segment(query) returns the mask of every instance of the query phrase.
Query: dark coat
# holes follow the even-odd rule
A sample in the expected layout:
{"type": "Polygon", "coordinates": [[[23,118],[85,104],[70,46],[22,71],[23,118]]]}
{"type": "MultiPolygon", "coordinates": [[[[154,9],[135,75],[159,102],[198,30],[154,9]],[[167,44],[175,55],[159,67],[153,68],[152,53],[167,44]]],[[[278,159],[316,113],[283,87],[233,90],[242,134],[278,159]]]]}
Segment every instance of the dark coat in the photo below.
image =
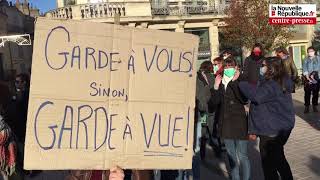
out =
{"type": "Polygon", "coordinates": [[[248,81],[251,83],[255,84],[259,81],[260,77],[260,67],[262,66],[263,58],[264,58],[263,56],[255,57],[254,55],[250,55],[250,56],[246,58],[244,63],[243,70],[243,71],[240,78],[241,81],[248,81]]]}
{"type": "Polygon", "coordinates": [[[225,91],[224,85],[220,84],[219,90],[211,89],[212,96],[209,102],[212,106],[217,106],[216,115],[215,119],[218,119],[218,134],[221,138],[228,139],[243,139],[241,140],[247,139],[248,125],[247,119],[244,107],[246,103],[246,99],[242,94],[238,86],[239,81],[230,81],[225,91]]]}
{"type": "Polygon", "coordinates": [[[214,83],[214,76],[209,73],[205,73],[206,77],[207,77],[208,83],[207,82],[204,78],[200,70],[197,74],[196,89],[196,109],[201,112],[206,113],[210,112],[209,111],[208,108],[208,101],[210,100],[211,94],[210,89],[213,87],[214,83]]]}
{"type": "Polygon", "coordinates": [[[283,59],[282,61],[286,72],[289,77],[293,80],[296,80],[298,76],[298,72],[295,64],[291,56],[290,55],[287,59],[283,59]]]}
{"type": "Polygon", "coordinates": [[[16,136],[18,140],[18,141],[23,143],[25,142],[26,130],[27,118],[28,110],[29,90],[28,90],[21,92],[21,97],[16,99],[11,102],[9,110],[10,118],[11,119],[9,123],[7,124],[9,125],[16,136]]]}
{"type": "Polygon", "coordinates": [[[250,107],[249,120],[249,133],[253,134],[269,136],[277,136],[280,132],[290,130],[294,127],[295,119],[295,114],[291,94],[293,83],[291,79],[287,78],[286,81],[286,91],[285,93],[277,82],[272,80],[265,80],[261,82],[256,86],[244,81],[240,82],[239,86],[244,95],[251,101],[250,107]]]}

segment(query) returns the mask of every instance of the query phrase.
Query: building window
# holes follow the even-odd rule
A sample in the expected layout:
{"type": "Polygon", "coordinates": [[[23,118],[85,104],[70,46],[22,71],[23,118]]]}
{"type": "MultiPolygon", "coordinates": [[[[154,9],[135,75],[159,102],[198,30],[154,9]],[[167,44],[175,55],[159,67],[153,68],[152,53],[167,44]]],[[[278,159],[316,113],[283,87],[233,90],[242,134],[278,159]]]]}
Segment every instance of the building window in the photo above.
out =
{"type": "Polygon", "coordinates": [[[231,4],[231,1],[233,0],[220,0],[220,4],[231,4]]]}
{"type": "Polygon", "coordinates": [[[318,55],[320,52],[320,22],[317,22],[319,23],[315,25],[314,30],[314,38],[312,44],[318,51],[318,55]]]}
{"type": "Polygon", "coordinates": [[[193,34],[199,36],[200,40],[199,45],[198,55],[199,54],[198,60],[208,59],[209,61],[211,58],[211,49],[210,45],[209,32],[208,28],[203,28],[199,29],[185,29],[185,33],[188,33],[193,34]]]}
{"type": "Polygon", "coordinates": [[[306,46],[304,45],[302,46],[301,47],[301,58],[302,62],[301,60],[302,64],[305,58],[307,53],[306,50],[306,46]]]}
{"type": "Polygon", "coordinates": [[[168,2],[168,0],[152,0],[152,6],[155,7],[163,7],[167,6],[168,2]]]}
{"type": "Polygon", "coordinates": [[[76,0],[64,0],[64,5],[66,6],[71,5],[75,5],[76,4],[76,0]]]}
{"type": "Polygon", "coordinates": [[[303,59],[301,59],[301,47],[299,46],[294,46],[293,49],[293,59],[295,64],[297,68],[297,69],[301,69],[302,67],[302,63],[303,59]]]}
{"type": "Polygon", "coordinates": [[[243,66],[244,62],[243,52],[242,47],[241,45],[237,43],[238,44],[231,42],[228,41],[226,36],[223,32],[223,30],[219,30],[219,49],[219,54],[220,54],[227,49],[230,49],[233,53],[234,56],[236,60],[238,65],[241,67],[243,66]]]}
{"type": "Polygon", "coordinates": [[[175,29],[158,29],[161,30],[166,31],[175,32],[175,29]]]}

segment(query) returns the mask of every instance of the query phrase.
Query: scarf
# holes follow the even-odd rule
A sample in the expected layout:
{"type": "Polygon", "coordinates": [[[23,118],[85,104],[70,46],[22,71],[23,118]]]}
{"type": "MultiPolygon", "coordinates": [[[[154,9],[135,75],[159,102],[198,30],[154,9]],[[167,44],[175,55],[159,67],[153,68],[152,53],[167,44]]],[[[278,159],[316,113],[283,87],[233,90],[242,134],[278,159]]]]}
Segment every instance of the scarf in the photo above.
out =
{"type": "Polygon", "coordinates": [[[222,67],[215,73],[215,77],[216,76],[223,73],[224,68],[222,67]]]}
{"type": "Polygon", "coordinates": [[[5,123],[4,119],[0,114],[0,170],[4,172],[5,172],[6,175],[11,176],[15,171],[16,159],[16,155],[17,147],[14,141],[13,142],[13,138],[11,130],[7,124],[5,123]]]}
{"type": "Polygon", "coordinates": [[[209,85],[209,82],[207,77],[204,71],[201,72],[203,73],[201,73],[207,84],[209,85]]]}
{"type": "Polygon", "coordinates": [[[225,91],[227,88],[227,86],[229,82],[234,78],[232,77],[223,76],[222,81],[223,86],[224,84],[225,91]]]}

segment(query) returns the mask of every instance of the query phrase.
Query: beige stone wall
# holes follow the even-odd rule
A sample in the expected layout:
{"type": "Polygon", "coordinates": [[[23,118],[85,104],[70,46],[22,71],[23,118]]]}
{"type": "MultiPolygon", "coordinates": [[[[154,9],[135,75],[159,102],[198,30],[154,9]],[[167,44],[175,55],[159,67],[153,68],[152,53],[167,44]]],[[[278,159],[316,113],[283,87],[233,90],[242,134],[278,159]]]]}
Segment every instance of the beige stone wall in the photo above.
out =
{"type": "Polygon", "coordinates": [[[141,16],[151,16],[151,4],[147,1],[143,0],[145,1],[136,2],[132,2],[128,3],[125,4],[126,12],[126,16],[132,17],[141,16]]]}
{"type": "Polygon", "coordinates": [[[64,2],[65,1],[61,0],[56,0],[57,8],[63,7],[64,5],[63,1],[64,2]]]}
{"type": "MultiPolygon", "coordinates": [[[[97,12],[100,12],[100,8],[106,6],[117,7],[116,5],[120,2],[126,2],[122,4],[124,4],[125,14],[121,14],[120,19],[120,25],[127,25],[132,27],[168,30],[172,30],[176,32],[180,32],[182,33],[187,29],[207,28],[209,31],[210,49],[212,58],[218,56],[219,52],[218,29],[218,21],[225,17],[223,15],[203,14],[181,15],[152,15],[151,8],[152,5],[149,0],[109,0],[108,3],[99,3],[94,7],[97,12]]],[[[71,14],[66,14],[66,8],[72,8],[72,19],[79,19],[92,21],[106,23],[114,23],[114,14],[99,14],[92,17],[91,14],[86,14],[83,18],[81,11],[82,10],[90,8],[91,4],[84,4],[88,2],[87,0],[77,0],[77,5],[71,6],[72,7],[59,8],[46,14],[47,17],[51,18],[66,19],[70,18],[71,14]]],[[[220,4],[220,0],[211,0],[209,5],[219,7],[220,4]]],[[[169,2],[180,2],[177,4],[181,5],[185,0],[169,0],[169,2]]],[[[63,7],[63,0],[56,0],[59,7],[63,7]]],[[[120,6],[121,12],[124,9],[120,6]]],[[[84,12],[90,12],[90,10],[86,11],[84,12]]]]}

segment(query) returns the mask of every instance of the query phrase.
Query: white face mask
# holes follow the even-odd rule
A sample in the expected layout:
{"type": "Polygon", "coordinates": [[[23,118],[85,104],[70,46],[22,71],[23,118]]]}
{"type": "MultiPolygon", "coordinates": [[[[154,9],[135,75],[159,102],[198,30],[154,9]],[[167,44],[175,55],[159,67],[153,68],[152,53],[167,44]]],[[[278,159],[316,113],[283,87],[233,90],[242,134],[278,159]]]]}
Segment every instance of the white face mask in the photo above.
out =
{"type": "Polygon", "coordinates": [[[309,57],[314,57],[315,56],[315,52],[310,52],[308,53],[309,57]]]}
{"type": "Polygon", "coordinates": [[[267,67],[265,66],[263,67],[261,67],[260,70],[260,75],[263,76],[264,76],[267,71],[267,67]]]}

